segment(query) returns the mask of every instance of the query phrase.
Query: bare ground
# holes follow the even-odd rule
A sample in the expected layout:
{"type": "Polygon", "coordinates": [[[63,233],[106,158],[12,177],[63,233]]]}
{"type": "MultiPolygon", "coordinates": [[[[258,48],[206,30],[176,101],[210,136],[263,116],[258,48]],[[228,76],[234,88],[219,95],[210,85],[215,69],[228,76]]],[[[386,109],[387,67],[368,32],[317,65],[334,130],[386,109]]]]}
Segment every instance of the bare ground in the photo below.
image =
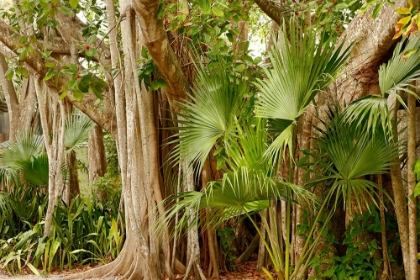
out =
{"type": "MultiPolygon", "coordinates": [[[[8,276],[6,271],[0,269],[0,280],[22,279],[25,280],[40,280],[44,279],[51,280],[61,280],[63,276],[68,276],[75,273],[79,273],[93,268],[89,265],[75,267],[71,270],[61,271],[56,270],[51,272],[48,276],[39,276],[33,275],[29,269],[23,268],[22,275],[16,276],[8,276]]],[[[220,274],[220,280],[267,280],[269,279],[266,275],[255,270],[256,265],[256,261],[251,261],[244,264],[237,265],[237,271],[223,272],[223,270],[220,274]]],[[[117,277],[109,277],[105,278],[90,278],[90,280],[115,280],[120,279],[117,277]]],[[[176,275],[176,279],[183,279],[184,275],[176,275]]],[[[208,278],[208,280],[216,280],[212,278],[208,278]]],[[[195,280],[191,276],[190,280],[195,280]]]]}

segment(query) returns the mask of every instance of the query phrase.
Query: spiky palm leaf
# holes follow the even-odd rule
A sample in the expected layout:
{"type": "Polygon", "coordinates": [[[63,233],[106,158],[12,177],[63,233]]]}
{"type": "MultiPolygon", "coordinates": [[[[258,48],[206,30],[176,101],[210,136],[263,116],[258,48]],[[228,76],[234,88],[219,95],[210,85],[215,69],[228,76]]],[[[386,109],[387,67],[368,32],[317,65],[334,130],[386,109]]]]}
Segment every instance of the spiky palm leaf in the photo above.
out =
{"type": "Polygon", "coordinates": [[[42,152],[43,142],[43,137],[34,133],[28,131],[26,132],[22,132],[17,135],[16,142],[10,143],[8,147],[4,149],[0,157],[0,180],[7,185],[13,184],[18,185],[21,183],[19,173],[25,163],[30,162],[34,156],[38,156],[42,152]]]}
{"type": "Polygon", "coordinates": [[[393,57],[385,64],[381,65],[379,72],[380,95],[370,95],[355,101],[346,108],[346,115],[349,120],[358,120],[358,125],[362,125],[369,129],[374,129],[379,122],[387,133],[392,136],[392,126],[387,102],[389,95],[394,95],[405,108],[405,102],[397,92],[404,91],[410,94],[415,94],[410,83],[420,77],[420,37],[411,35],[408,40],[406,39],[398,43],[394,50],[393,57]]]}
{"type": "Polygon", "coordinates": [[[333,180],[330,193],[335,193],[337,198],[341,197],[345,201],[350,198],[355,198],[360,208],[362,203],[368,205],[377,201],[374,198],[377,194],[378,187],[373,182],[364,179],[364,176],[385,173],[389,170],[390,161],[398,155],[398,146],[392,144],[387,141],[387,137],[381,126],[377,126],[375,130],[368,130],[354,122],[347,121],[343,114],[338,113],[327,126],[318,140],[321,155],[329,161],[323,165],[329,174],[324,180],[333,180]]]}
{"type": "MultiPolygon", "coordinates": [[[[251,169],[247,167],[242,167],[232,171],[225,173],[222,180],[213,182],[200,192],[194,191],[181,193],[176,197],[182,199],[172,206],[168,211],[164,221],[159,222],[160,225],[167,225],[174,217],[178,213],[183,213],[174,230],[177,234],[189,226],[194,226],[189,222],[190,210],[195,212],[205,208],[211,208],[212,214],[204,223],[202,228],[211,227],[216,227],[225,221],[234,217],[247,213],[257,212],[267,208],[271,200],[291,199],[292,196],[311,205],[316,205],[316,198],[312,193],[303,188],[287,182],[279,181],[271,177],[267,176],[267,173],[260,170],[251,169]]],[[[196,223],[200,216],[196,215],[196,223]]]]}
{"type": "Polygon", "coordinates": [[[267,138],[268,136],[266,126],[266,120],[258,118],[253,118],[242,124],[237,122],[235,126],[235,138],[232,138],[233,141],[226,141],[224,146],[227,163],[232,171],[241,167],[247,167],[254,170],[262,170],[266,172],[267,176],[271,176],[276,169],[277,165],[272,161],[263,159],[263,156],[267,148],[267,138]]]}
{"type": "Polygon", "coordinates": [[[220,142],[227,141],[229,138],[234,137],[236,116],[239,116],[242,109],[244,94],[247,88],[247,84],[229,75],[228,66],[220,62],[218,70],[210,73],[202,66],[198,70],[198,75],[195,88],[193,90],[193,95],[189,95],[190,101],[185,101],[180,107],[183,112],[178,114],[178,120],[180,132],[175,135],[175,139],[171,143],[178,144],[175,149],[172,158],[177,162],[184,160],[192,164],[197,163],[197,170],[201,170],[203,164],[215,144],[220,142]]]}
{"type": "Polygon", "coordinates": [[[418,36],[411,35],[408,40],[406,39],[398,43],[394,50],[393,56],[388,63],[381,65],[379,72],[379,83],[382,96],[387,98],[389,94],[398,95],[398,91],[402,90],[411,94],[415,94],[411,89],[410,83],[420,77],[420,37],[418,36]]]}
{"type": "Polygon", "coordinates": [[[256,84],[260,91],[260,96],[256,114],[260,117],[277,120],[277,124],[284,128],[271,145],[268,150],[268,155],[272,156],[277,154],[287,146],[291,147],[297,120],[304,113],[306,108],[313,100],[316,94],[327,86],[332,81],[347,58],[349,54],[349,48],[343,50],[343,43],[336,50],[333,44],[327,42],[321,45],[317,42],[316,35],[312,33],[304,33],[291,22],[289,30],[284,29],[282,38],[278,43],[278,49],[274,48],[270,53],[270,59],[273,69],[265,71],[267,78],[263,80],[259,80],[256,84]]]}
{"type": "Polygon", "coordinates": [[[77,145],[84,142],[88,140],[90,130],[94,127],[94,123],[88,116],[77,110],[72,113],[66,120],[65,129],[64,143],[66,148],[70,150],[74,149],[77,145]]]}
{"type": "Polygon", "coordinates": [[[17,135],[16,142],[10,143],[9,147],[3,151],[2,156],[2,160],[3,164],[11,167],[18,166],[19,168],[20,163],[30,160],[34,155],[38,155],[41,153],[43,145],[43,137],[29,131],[25,131],[27,132],[22,132],[17,135]]]}
{"type": "Polygon", "coordinates": [[[14,210],[13,205],[13,201],[8,193],[2,192],[0,192],[0,238],[7,229],[3,228],[8,226],[6,225],[13,224],[13,216],[14,210]]]}
{"type": "Polygon", "coordinates": [[[49,181],[49,171],[48,156],[44,153],[32,158],[30,161],[25,162],[22,167],[23,178],[29,183],[36,186],[47,186],[49,181]]]}
{"type": "Polygon", "coordinates": [[[392,124],[386,99],[376,95],[370,95],[359,99],[350,104],[345,110],[345,118],[350,122],[356,121],[357,125],[363,127],[367,130],[375,130],[379,124],[388,135],[392,135],[392,124]]]}

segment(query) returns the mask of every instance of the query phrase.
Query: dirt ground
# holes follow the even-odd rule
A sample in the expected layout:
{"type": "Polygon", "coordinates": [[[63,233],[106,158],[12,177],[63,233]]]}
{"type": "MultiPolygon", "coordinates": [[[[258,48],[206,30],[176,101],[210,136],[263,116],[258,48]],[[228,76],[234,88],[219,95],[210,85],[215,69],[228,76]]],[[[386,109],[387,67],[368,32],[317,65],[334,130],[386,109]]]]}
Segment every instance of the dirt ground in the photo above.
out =
{"type": "MultiPolygon", "coordinates": [[[[23,269],[22,275],[16,276],[8,276],[6,270],[0,270],[0,280],[22,279],[25,280],[39,280],[43,279],[54,280],[60,280],[64,276],[68,276],[72,274],[81,272],[86,271],[92,268],[88,265],[76,267],[69,271],[52,271],[50,275],[44,277],[33,275],[29,269],[23,269]]],[[[256,261],[251,261],[244,264],[238,265],[237,271],[227,272],[222,271],[220,276],[220,280],[235,280],[233,279],[242,280],[267,280],[269,279],[266,275],[255,270],[256,265],[256,261]]],[[[120,278],[116,277],[108,277],[106,278],[100,278],[100,279],[105,280],[116,280],[120,278]]],[[[176,275],[176,279],[183,279],[185,275],[176,275]]],[[[92,278],[89,280],[100,280],[97,278],[92,278]]],[[[216,279],[208,278],[208,280],[214,280],[216,279]]],[[[193,280],[192,276],[189,280],[193,280]]]]}

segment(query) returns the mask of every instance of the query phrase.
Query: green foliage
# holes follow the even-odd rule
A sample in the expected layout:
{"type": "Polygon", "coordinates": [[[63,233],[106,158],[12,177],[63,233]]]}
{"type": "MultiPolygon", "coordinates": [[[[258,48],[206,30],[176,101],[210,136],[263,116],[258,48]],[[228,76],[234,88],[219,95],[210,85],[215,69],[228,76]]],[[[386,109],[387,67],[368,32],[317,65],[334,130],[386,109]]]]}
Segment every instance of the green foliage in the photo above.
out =
{"type": "Polygon", "coordinates": [[[175,135],[177,138],[170,143],[179,143],[174,150],[174,159],[178,162],[185,160],[192,164],[197,163],[197,170],[201,170],[204,163],[210,152],[215,145],[223,142],[232,141],[235,135],[237,116],[242,116],[241,112],[245,106],[249,106],[245,100],[245,94],[249,88],[249,83],[237,79],[230,74],[233,68],[221,61],[211,72],[207,70],[201,64],[193,91],[194,95],[189,96],[190,100],[185,101],[180,107],[182,112],[179,116],[180,132],[175,135]],[[226,68],[228,72],[221,71],[226,68]]]}
{"type": "Polygon", "coordinates": [[[378,174],[382,174],[388,172],[391,160],[395,158],[398,154],[398,146],[393,143],[388,142],[387,136],[381,126],[377,125],[374,129],[366,130],[364,126],[359,126],[357,122],[352,122],[347,119],[344,114],[337,109],[339,111],[332,112],[330,123],[324,123],[325,129],[320,131],[322,136],[318,138],[319,154],[317,164],[323,168],[324,172],[324,177],[318,178],[309,183],[329,182],[330,192],[335,194],[336,198],[335,206],[338,199],[343,199],[346,205],[351,205],[348,199],[354,197],[360,210],[363,203],[368,208],[371,201],[380,201],[378,194],[378,186],[369,180],[363,179],[365,175],[378,174]]]}
{"type": "Polygon", "coordinates": [[[379,83],[382,96],[387,98],[389,94],[398,96],[398,91],[401,90],[411,94],[415,94],[412,90],[410,83],[420,77],[420,58],[419,54],[420,46],[420,37],[412,35],[407,39],[405,39],[398,43],[394,50],[393,56],[390,61],[386,64],[381,65],[379,72],[379,83]]]}
{"type": "Polygon", "coordinates": [[[5,192],[0,192],[0,238],[4,237],[10,229],[9,225],[13,223],[14,217],[13,201],[12,200],[9,194],[5,192]]]}
{"type": "Polygon", "coordinates": [[[217,232],[220,242],[221,247],[222,245],[222,254],[225,260],[228,269],[232,270],[236,270],[236,265],[234,261],[236,258],[236,248],[234,244],[235,238],[234,229],[230,227],[224,227],[223,229],[219,229],[217,232]]]}
{"type": "Polygon", "coordinates": [[[31,132],[22,132],[17,135],[16,142],[10,143],[8,147],[2,150],[0,156],[0,181],[4,183],[7,186],[15,185],[16,186],[27,185],[36,181],[45,186],[48,182],[48,169],[43,169],[45,166],[45,159],[42,152],[43,142],[43,137],[31,132]],[[26,179],[25,175],[29,176],[26,179]]]}
{"type": "Polygon", "coordinates": [[[117,151],[116,142],[112,137],[110,134],[105,134],[103,139],[104,143],[106,156],[107,164],[107,173],[111,176],[115,177],[119,177],[120,175],[118,161],[118,155],[117,151]]]}
{"type": "Polygon", "coordinates": [[[414,198],[420,195],[420,159],[417,159],[413,167],[413,170],[416,175],[417,183],[413,193],[413,196],[414,198]]]}
{"type": "Polygon", "coordinates": [[[78,145],[87,141],[88,139],[90,130],[94,127],[95,123],[86,115],[79,110],[75,110],[72,114],[68,116],[66,120],[65,129],[64,144],[68,151],[74,149],[78,145]]]}
{"type": "MultiPolygon", "coordinates": [[[[5,239],[0,239],[0,264],[6,268],[10,274],[21,273],[22,267],[26,265],[36,273],[38,268],[45,272],[50,272],[52,268],[59,267],[63,270],[66,265],[70,269],[74,263],[82,263],[115,259],[122,247],[124,240],[124,236],[121,232],[116,220],[116,213],[112,214],[106,213],[87,199],[86,200],[76,197],[68,207],[60,203],[55,209],[53,217],[53,227],[49,237],[43,237],[43,226],[44,222],[39,219],[34,225],[28,221],[24,221],[31,229],[21,232],[13,238],[5,239]]],[[[45,208],[45,204],[41,207],[45,208]]]]}
{"type": "Polygon", "coordinates": [[[142,59],[139,61],[140,65],[139,69],[138,76],[140,83],[144,85],[147,89],[151,89],[155,91],[161,88],[164,89],[166,88],[166,83],[158,74],[158,70],[146,47],[143,45],[141,52],[142,59]]]}
{"type": "Polygon", "coordinates": [[[350,53],[348,49],[343,50],[343,43],[337,48],[328,42],[322,45],[318,43],[316,34],[309,32],[305,33],[292,22],[289,29],[283,28],[283,34],[277,45],[279,47],[273,49],[270,55],[270,60],[273,68],[269,70],[265,70],[266,78],[262,80],[258,80],[257,84],[260,94],[258,105],[256,111],[256,116],[265,118],[277,120],[284,128],[275,139],[267,150],[266,157],[277,157],[284,152],[287,146],[293,153],[293,144],[296,126],[299,118],[310,104],[318,92],[322,90],[331,83],[350,53]]]}
{"type": "Polygon", "coordinates": [[[320,256],[315,256],[311,262],[311,267],[317,271],[320,275],[309,278],[309,280],[322,279],[344,280],[347,279],[376,279],[377,272],[381,266],[383,260],[375,256],[375,252],[380,249],[378,239],[374,237],[381,232],[381,226],[378,211],[366,211],[361,215],[356,215],[352,222],[347,227],[343,244],[347,247],[345,256],[337,256],[332,259],[328,257],[328,251],[324,251],[320,256]],[[327,265],[328,269],[321,271],[321,267],[327,265]],[[368,235],[373,239],[365,240],[368,235]]]}
{"type": "Polygon", "coordinates": [[[103,209],[112,213],[118,213],[120,204],[122,187],[121,179],[119,176],[115,176],[110,173],[106,173],[105,176],[99,178],[95,181],[91,187],[92,189],[92,197],[94,204],[103,209]]]}

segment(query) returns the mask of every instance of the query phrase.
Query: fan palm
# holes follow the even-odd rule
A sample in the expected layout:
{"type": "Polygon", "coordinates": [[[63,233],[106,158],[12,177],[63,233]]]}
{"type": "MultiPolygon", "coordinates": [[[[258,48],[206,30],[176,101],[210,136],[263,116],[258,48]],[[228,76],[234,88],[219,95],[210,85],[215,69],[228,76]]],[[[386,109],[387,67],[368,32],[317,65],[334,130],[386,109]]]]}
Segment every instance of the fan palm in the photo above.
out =
{"type": "MultiPolygon", "coordinates": [[[[27,183],[39,186],[45,186],[48,184],[49,174],[48,157],[43,150],[43,137],[32,132],[28,131],[17,134],[16,142],[10,144],[2,153],[0,159],[0,178],[4,183],[8,185],[12,182],[18,185],[22,183],[27,183]]],[[[86,115],[78,111],[74,111],[66,120],[65,143],[64,143],[69,152],[74,149],[80,143],[87,141],[90,129],[95,125],[86,115]]]]}
{"type": "MultiPolygon", "coordinates": [[[[330,123],[322,122],[325,127],[325,130],[317,129],[321,132],[321,136],[317,139],[319,148],[318,155],[314,164],[322,168],[324,175],[307,183],[308,187],[324,182],[327,186],[327,192],[326,197],[313,223],[315,224],[321,216],[325,206],[333,200],[333,206],[324,222],[320,232],[325,230],[327,223],[331,218],[337,207],[340,200],[348,207],[352,206],[351,200],[354,199],[360,211],[362,211],[363,207],[369,208],[372,203],[378,206],[378,202],[383,203],[378,192],[383,190],[373,182],[364,178],[369,175],[385,173],[389,171],[390,161],[398,155],[398,145],[388,141],[387,135],[379,123],[375,129],[366,130],[364,126],[360,126],[357,122],[350,121],[343,112],[339,112],[336,107],[336,111],[332,113],[330,123]]],[[[313,253],[314,245],[309,245],[308,239],[304,247],[305,253],[298,263],[296,267],[295,273],[305,260],[305,270],[313,253]],[[306,250],[307,246],[311,249],[306,250]]],[[[315,228],[314,226],[309,234],[311,236],[315,228]]],[[[318,234],[317,239],[322,235],[318,234]]]]}
{"type": "Polygon", "coordinates": [[[95,124],[89,117],[78,110],[75,110],[72,114],[67,117],[65,127],[64,143],[66,148],[69,150],[73,150],[75,148],[81,143],[86,142],[88,138],[90,130],[94,127],[95,124]]]}
{"type": "Polygon", "coordinates": [[[364,125],[368,129],[372,128],[375,129],[376,125],[379,121],[382,126],[387,133],[392,134],[392,126],[388,109],[387,98],[391,95],[398,99],[401,104],[406,107],[405,103],[399,94],[399,90],[418,96],[413,92],[411,83],[420,77],[420,37],[411,35],[408,39],[405,39],[398,43],[394,50],[393,56],[388,63],[381,65],[379,72],[379,79],[380,93],[362,98],[355,101],[346,108],[346,116],[351,120],[358,120],[359,125],[364,125]]]}
{"type": "Polygon", "coordinates": [[[364,202],[367,206],[372,202],[376,201],[373,196],[377,187],[373,182],[363,179],[366,175],[381,174],[389,172],[390,161],[398,155],[398,146],[389,141],[381,125],[377,125],[374,130],[367,130],[356,122],[352,122],[345,118],[344,113],[338,112],[329,124],[324,123],[326,126],[325,130],[321,131],[321,137],[318,138],[318,142],[321,158],[327,159],[327,162],[320,162],[328,176],[321,178],[324,180],[334,180],[330,190],[345,201],[354,195],[360,208],[362,203],[359,198],[363,198],[364,202]],[[365,200],[366,195],[371,198],[365,200]]]}
{"type": "Polygon", "coordinates": [[[218,144],[221,145],[235,136],[235,124],[237,117],[241,115],[242,106],[249,106],[243,102],[244,95],[249,86],[245,83],[228,74],[229,67],[224,63],[219,63],[215,70],[209,73],[202,65],[198,67],[198,76],[193,91],[193,95],[188,95],[189,99],[179,106],[182,112],[178,114],[178,120],[180,132],[175,135],[175,140],[170,143],[178,143],[175,149],[172,157],[177,163],[185,161],[192,165],[197,163],[197,170],[200,171],[211,150],[218,144]]]}
{"type": "Polygon", "coordinates": [[[273,119],[271,123],[277,125],[279,134],[267,150],[267,156],[273,156],[278,154],[287,147],[292,148],[293,144],[296,125],[299,118],[314,99],[317,93],[321,91],[331,83],[349,55],[349,48],[343,50],[343,43],[337,48],[328,41],[322,44],[317,41],[317,36],[313,33],[302,33],[291,21],[289,31],[284,28],[282,37],[278,44],[278,48],[274,48],[270,54],[270,60],[273,68],[265,71],[266,78],[262,80],[258,80],[256,84],[260,91],[259,101],[256,112],[257,116],[269,119],[273,119]]]}
{"type": "MultiPolygon", "coordinates": [[[[28,131],[26,132],[22,132],[17,135],[16,142],[10,143],[8,147],[4,149],[1,155],[0,160],[0,180],[6,184],[4,185],[9,185],[13,183],[20,186],[20,181],[19,174],[23,167],[32,161],[34,157],[38,157],[42,152],[43,142],[42,136],[36,134],[28,131]]],[[[48,167],[46,171],[48,172],[48,167]]]]}

